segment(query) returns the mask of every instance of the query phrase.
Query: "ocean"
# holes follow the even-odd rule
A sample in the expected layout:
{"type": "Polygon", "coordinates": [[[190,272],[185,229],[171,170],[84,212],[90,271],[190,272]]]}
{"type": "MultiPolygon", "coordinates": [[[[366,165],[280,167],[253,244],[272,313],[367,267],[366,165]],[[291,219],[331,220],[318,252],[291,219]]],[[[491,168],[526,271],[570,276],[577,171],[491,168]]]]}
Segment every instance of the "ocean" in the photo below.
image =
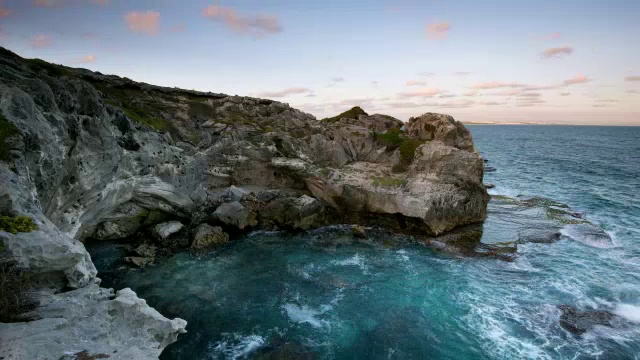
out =
{"type": "Polygon", "coordinates": [[[134,270],[118,265],[124,250],[119,244],[107,243],[88,246],[106,286],[130,287],[164,315],[188,320],[188,332],[163,352],[162,359],[219,359],[272,358],[374,359],[640,359],[640,127],[605,127],[502,125],[469,125],[478,150],[497,171],[485,173],[485,183],[495,184],[482,238],[484,244],[518,241],[526,229],[536,229],[538,213],[513,215],[495,199],[538,197],[565,204],[604,230],[612,240],[603,243],[561,224],[561,238],[553,243],[519,242],[514,262],[490,257],[461,257],[435,251],[401,237],[356,241],[340,227],[331,227],[296,235],[261,232],[250,234],[214,255],[199,257],[179,253],[148,269],[134,270]],[[581,310],[605,310],[617,315],[612,327],[596,326],[582,335],[571,334],[559,325],[560,305],[566,304],[581,310]]]}

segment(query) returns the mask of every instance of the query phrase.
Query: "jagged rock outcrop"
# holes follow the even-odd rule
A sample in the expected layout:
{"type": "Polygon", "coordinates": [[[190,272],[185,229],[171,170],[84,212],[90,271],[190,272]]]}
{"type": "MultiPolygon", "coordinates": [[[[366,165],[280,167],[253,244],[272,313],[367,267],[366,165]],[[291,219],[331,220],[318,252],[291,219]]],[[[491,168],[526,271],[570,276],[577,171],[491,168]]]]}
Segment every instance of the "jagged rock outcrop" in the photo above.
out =
{"type": "MultiPolygon", "coordinates": [[[[7,255],[38,278],[47,279],[55,289],[80,288],[66,296],[77,296],[96,279],[96,270],[80,240],[115,239],[142,234],[155,234],[160,253],[163,246],[189,246],[193,241],[185,234],[199,234],[200,224],[232,226],[240,231],[254,228],[302,230],[333,223],[375,224],[400,231],[436,235],[466,224],[483,221],[489,196],[482,185],[482,160],[474,149],[471,136],[464,126],[447,115],[427,114],[410,120],[403,132],[401,120],[383,115],[368,115],[361,109],[318,122],[313,116],[274,101],[153,86],[118,77],[24,59],[0,47],[0,125],[9,128],[0,139],[7,153],[0,154],[0,212],[32,217],[39,229],[30,233],[0,233],[7,255]],[[168,221],[184,224],[185,229],[170,234],[155,226],[168,221]]],[[[155,356],[180,330],[172,326],[154,351],[140,350],[146,356],[155,356]]],[[[204,234],[195,247],[211,245],[204,234]]],[[[60,343],[70,342],[69,333],[60,332],[60,343]]],[[[146,264],[146,256],[134,256],[137,263],[146,264]]],[[[92,332],[86,331],[72,341],[80,341],[92,332]]],[[[85,350],[92,354],[103,348],[98,347],[85,350]]],[[[112,321],[123,321],[116,312],[112,321]]]]}

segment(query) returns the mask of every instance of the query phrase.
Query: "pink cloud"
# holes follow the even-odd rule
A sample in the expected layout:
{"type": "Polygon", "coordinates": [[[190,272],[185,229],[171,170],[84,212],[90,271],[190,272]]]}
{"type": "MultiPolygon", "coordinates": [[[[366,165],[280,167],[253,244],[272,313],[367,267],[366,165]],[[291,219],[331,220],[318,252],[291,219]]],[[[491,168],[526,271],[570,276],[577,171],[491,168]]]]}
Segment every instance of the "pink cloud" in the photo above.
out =
{"type": "Polygon", "coordinates": [[[466,92],[462,95],[468,97],[472,97],[478,95],[478,91],[474,91],[476,90],[472,91],[466,92]]]}
{"type": "Polygon", "coordinates": [[[640,93],[640,91],[633,89],[628,89],[630,90],[626,90],[626,93],[632,94],[636,94],[640,93]]]}
{"type": "Polygon", "coordinates": [[[62,0],[32,0],[32,2],[33,6],[40,7],[50,7],[61,6],[62,4],[62,0]]]}
{"type": "Polygon", "coordinates": [[[562,86],[558,85],[547,85],[545,86],[529,86],[524,88],[523,90],[526,91],[532,91],[549,90],[556,89],[562,86]]]}
{"type": "Polygon", "coordinates": [[[561,37],[561,33],[557,32],[555,32],[545,35],[543,39],[546,40],[552,40],[557,39],[561,37]]]}
{"type": "Polygon", "coordinates": [[[547,49],[542,53],[542,57],[545,58],[557,58],[566,55],[571,55],[574,51],[572,47],[566,46],[562,46],[564,47],[556,47],[547,49]]]}
{"type": "Polygon", "coordinates": [[[486,83],[481,83],[475,84],[469,87],[470,89],[479,90],[493,89],[502,88],[519,88],[526,87],[526,85],[522,84],[515,83],[493,82],[484,82],[486,83]]]}
{"type": "Polygon", "coordinates": [[[563,81],[563,86],[568,86],[578,84],[587,83],[591,81],[591,79],[582,74],[577,74],[577,75],[570,79],[563,81]]]}
{"type": "Polygon", "coordinates": [[[407,86],[426,86],[426,82],[422,81],[414,80],[408,80],[406,83],[407,86]]]}
{"type": "Polygon", "coordinates": [[[640,76],[627,76],[626,78],[625,76],[625,81],[631,82],[635,82],[640,81],[640,76]]]}
{"type": "Polygon", "coordinates": [[[272,98],[277,97],[287,97],[285,96],[296,94],[311,93],[311,90],[307,88],[303,88],[299,87],[300,88],[290,88],[278,91],[269,91],[258,93],[257,96],[262,97],[272,98]]]}
{"type": "Polygon", "coordinates": [[[32,36],[31,41],[30,41],[32,46],[36,48],[44,48],[50,46],[52,43],[52,38],[50,35],[44,34],[39,34],[32,36]]]}
{"type": "Polygon", "coordinates": [[[441,90],[433,88],[426,88],[421,90],[412,92],[402,92],[397,94],[397,96],[401,98],[420,97],[432,97],[444,93],[441,90]]]}
{"type": "Polygon", "coordinates": [[[0,3],[0,19],[3,18],[5,18],[11,16],[12,12],[10,9],[2,7],[1,1],[0,3]]]}
{"type": "Polygon", "coordinates": [[[77,63],[84,64],[93,63],[97,60],[96,56],[91,54],[92,55],[87,55],[82,57],[75,62],[77,63]]]}
{"type": "Polygon", "coordinates": [[[107,5],[108,5],[110,0],[91,0],[91,3],[102,6],[107,5]]]}
{"type": "Polygon", "coordinates": [[[260,14],[253,16],[243,16],[237,13],[233,8],[214,5],[210,5],[202,10],[202,12],[204,17],[214,21],[221,21],[235,32],[243,34],[265,35],[282,32],[283,28],[277,16],[275,16],[260,14]]]}
{"type": "Polygon", "coordinates": [[[451,27],[448,22],[441,22],[439,23],[433,23],[427,25],[427,36],[429,39],[440,40],[446,38],[451,27]]]}
{"type": "Polygon", "coordinates": [[[562,96],[568,96],[571,94],[568,92],[563,92],[559,94],[562,96]]]}
{"type": "Polygon", "coordinates": [[[130,31],[135,32],[141,33],[147,35],[156,35],[159,31],[160,12],[151,11],[141,12],[133,11],[125,14],[125,20],[130,31]]]}

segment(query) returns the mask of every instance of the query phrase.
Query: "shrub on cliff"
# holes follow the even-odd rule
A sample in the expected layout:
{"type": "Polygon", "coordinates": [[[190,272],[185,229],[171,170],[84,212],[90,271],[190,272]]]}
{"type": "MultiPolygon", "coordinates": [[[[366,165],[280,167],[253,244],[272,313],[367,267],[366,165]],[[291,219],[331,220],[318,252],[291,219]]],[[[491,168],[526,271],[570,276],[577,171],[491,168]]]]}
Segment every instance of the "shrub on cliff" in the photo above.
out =
{"type": "Polygon", "coordinates": [[[363,109],[358,106],[356,106],[347,111],[340,114],[334,117],[322,119],[323,122],[327,122],[331,123],[336,122],[343,118],[354,119],[358,119],[358,116],[363,115],[368,116],[368,115],[363,109]]]}
{"type": "Polygon", "coordinates": [[[37,226],[32,219],[26,216],[16,216],[14,217],[2,215],[0,218],[0,230],[11,233],[15,235],[19,232],[30,232],[36,230],[37,226]]]}
{"type": "Polygon", "coordinates": [[[0,160],[5,161],[10,161],[11,159],[9,150],[10,150],[9,146],[6,142],[6,139],[12,136],[19,134],[19,131],[16,126],[11,123],[0,113],[0,160]]]}

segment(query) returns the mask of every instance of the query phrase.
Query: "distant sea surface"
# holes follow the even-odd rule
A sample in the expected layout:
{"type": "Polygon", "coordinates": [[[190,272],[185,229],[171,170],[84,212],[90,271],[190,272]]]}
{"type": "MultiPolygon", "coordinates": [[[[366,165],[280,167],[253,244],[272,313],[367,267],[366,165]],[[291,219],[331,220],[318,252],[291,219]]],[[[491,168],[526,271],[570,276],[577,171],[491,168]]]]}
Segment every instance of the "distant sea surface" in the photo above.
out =
{"type": "MultiPolygon", "coordinates": [[[[119,264],[122,246],[106,243],[89,247],[107,286],[130,287],[165,315],[186,318],[189,332],[163,352],[164,359],[303,358],[311,353],[320,359],[639,359],[640,349],[640,127],[601,127],[508,125],[468,125],[479,151],[497,171],[485,173],[485,182],[497,185],[489,193],[511,196],[540,196],[564,203],[585,213],[588,220],[603,228],[614,241],[597,245],[577,236],[563,236],[558,242],[519,244],[516,261],[508,262],[492,258],[462,258],[439,253],[410,242],[381,241],[371,244],[358,242],[330,228],[293,236],[274,233],[254,233],[239,240],[220,253],[198,258],[180,253],[146,270],[124,270],[119,264]],[[564,303],[582,310],[594,309],[610,311],[619,317],[615,327],[596,327],[579,337],[560,328],[558,306],[564,303]]],[[[490,244],[501,230],[494,227],[496,214],[490,212],[482,240],[490,244]]],[[[517,233],[498,236],[517,239],[517,233]]]]}

